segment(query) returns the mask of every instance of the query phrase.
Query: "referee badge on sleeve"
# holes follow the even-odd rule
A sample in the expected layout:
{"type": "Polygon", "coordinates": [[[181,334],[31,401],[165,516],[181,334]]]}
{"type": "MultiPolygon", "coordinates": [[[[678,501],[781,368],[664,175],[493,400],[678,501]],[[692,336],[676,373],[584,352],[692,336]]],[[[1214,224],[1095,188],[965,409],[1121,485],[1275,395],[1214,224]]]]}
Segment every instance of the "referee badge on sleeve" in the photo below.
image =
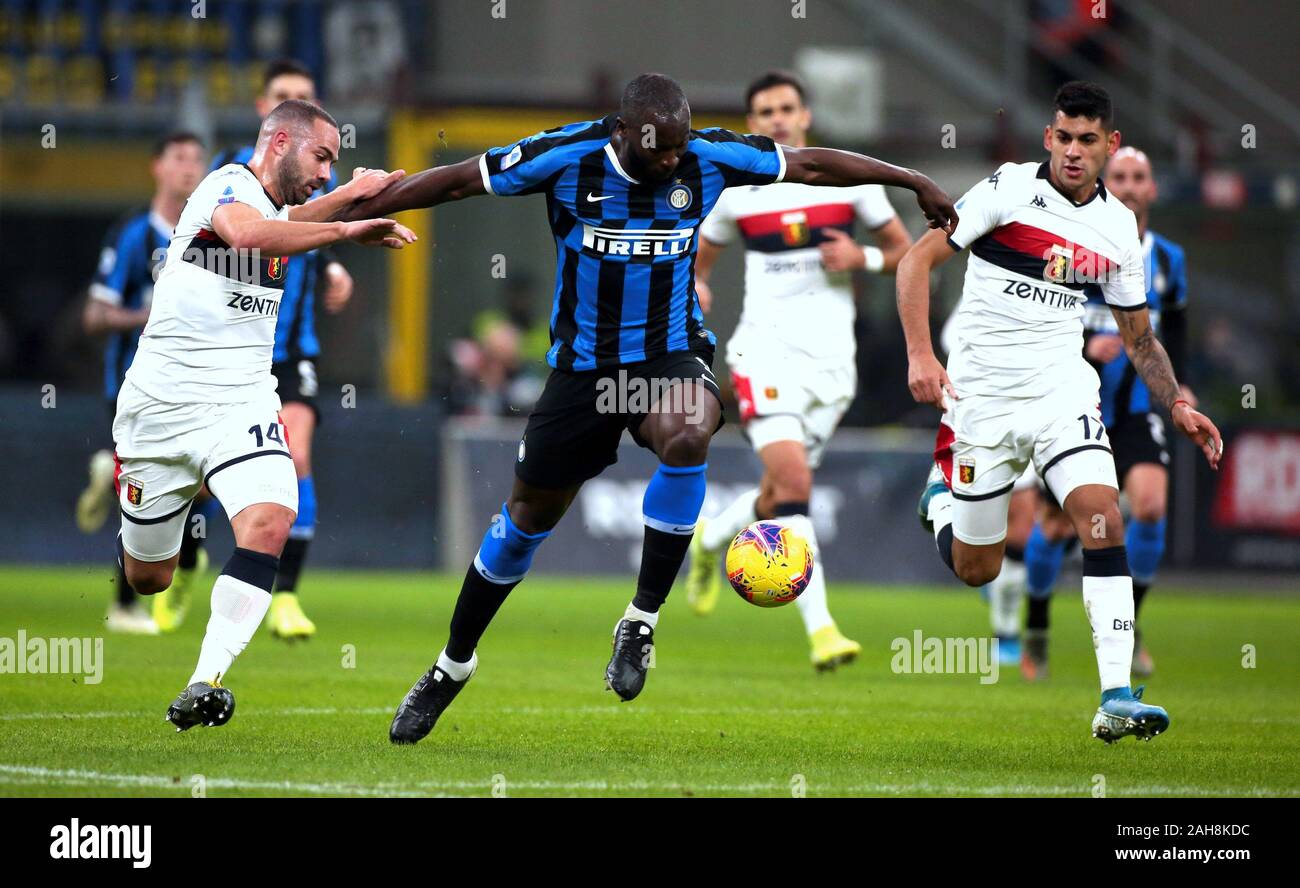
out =
{"type": "Polygon", "coordinates": [[[129,478],[124,480],[126,487],[126,497],[128,502],[134,506],[140,506],[142,502],[143,488],[141,483],[129,478]]]}
{"type": "Polygon", "coordinates": [[[960,482],[965,485],[969,485],[973,483],[975,479],[975,464],[973,459],[965,458],[959,458],[958,463],[958,478],[960,482]]]}

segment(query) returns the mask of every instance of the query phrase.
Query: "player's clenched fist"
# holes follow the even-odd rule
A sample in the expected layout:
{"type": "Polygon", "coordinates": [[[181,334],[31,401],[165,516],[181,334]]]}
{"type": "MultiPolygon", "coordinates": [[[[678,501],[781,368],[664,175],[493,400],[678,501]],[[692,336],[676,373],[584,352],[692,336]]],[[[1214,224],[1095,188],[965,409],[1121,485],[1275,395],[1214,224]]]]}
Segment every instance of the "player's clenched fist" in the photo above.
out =
{"type": "Polygon", "coordinates": [[[1180,399],[1174,403],[1171,413],[1172,421],[1178,429],[1201,448],[1212,468],[1218,470],[1224,448],[1220,432],[1209,418],[1191,407],[1188,402],[1180,399]]]}
{"type": "Polygon", "coordinates": [[[915,191],[918,203],[927,221],[928,226],[933,229],[941,229],[951,234],[956,227],[959,220],[955,207],[946,192],[930,179],[922,174],[914,173],[916,178],[915,191]]]}
{"type": "Polygon", "coordinates": [[[946,409],[945,397],[955,401],[957,397],[944,367],[933,354],[913,357],[909,360],[908,383],[910,390],[916,402],[930,404],[942,410],[946,409]]]}
{"type": "Polygon", "coordinates": [[[341,224],[345,225],[343,238],[364,245],[377,245],[399,250],[408,243],[414,243],[418,238],[411,230],[391,219],[365,219],[341,224]]]}

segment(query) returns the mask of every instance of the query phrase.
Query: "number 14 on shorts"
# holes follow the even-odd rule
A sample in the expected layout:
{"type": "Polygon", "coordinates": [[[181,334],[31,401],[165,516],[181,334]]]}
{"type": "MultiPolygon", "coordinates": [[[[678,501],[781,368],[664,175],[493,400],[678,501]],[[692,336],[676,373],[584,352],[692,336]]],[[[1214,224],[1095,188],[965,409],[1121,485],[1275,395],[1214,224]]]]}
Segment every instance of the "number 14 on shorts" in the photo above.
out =
{"type": "Polygon", "coordinates": [[[281,425],[278,421],[267,424],[264,435],[260,425],[256,424],[248,428],[248,433],[254,437],[257,447],[262,448],[268,440],[287,449],[287,433],[282,438],[281,425]]]}

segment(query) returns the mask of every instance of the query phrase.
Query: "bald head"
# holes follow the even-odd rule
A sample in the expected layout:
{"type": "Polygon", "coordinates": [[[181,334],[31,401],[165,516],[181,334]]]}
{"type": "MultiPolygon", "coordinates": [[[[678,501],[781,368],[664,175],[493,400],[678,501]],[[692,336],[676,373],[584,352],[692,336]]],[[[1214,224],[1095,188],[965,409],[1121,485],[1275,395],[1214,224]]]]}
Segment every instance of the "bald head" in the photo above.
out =
{"type": "Polygon", "coordinates": [[[682,119],[689,123],[690,111],[686,96],[680,85],[671,77],[655,73],[645,73],[634,78],[626,86],[621,99],[619,116],[629,122],[640,122],[654,117],[669,120],[682,119]]]}
{"type": "Polygon", "coordinates": [[[626,171],[638,180],[663,181],[671,177],[688,145],[690,133],[690,109],[684,91],[675,80],[663,74],[647,73],[638,76],[628,83],[622,95],[614,139],[615,148],[626,171]]]}
{"type": "Polygon", "coordinates": [[[317,121],[322,121],[336,131],[340,128],[332,115],[314,103],[298,99],[289,99],[277,105],[264,119],[259,134],[259,144],[273,135],[279,129],[293,130],[299,133],[310,133],[317,121]]]}
{"type": "Polygon", "coordinates": [[[1148,210],[1156,198],[1157,192],[1151,163],[1146,153],[1129,145],[1119,148],[1107,164],[1105,181],[1110,192],[1132,210],[1138,218],[1140,226],[1145,231],[1148,210]]]}
{"type": "Polygon", "coordinates": [[[338,124],[330,114],[312,102],[290,99],[276,106],[263,120],[254,154],[254,163],[269,172],[283,203],[292,205],[305,203],[315,191],[328,183],[333,165],[338,159],[340,140],[338,124]]]}

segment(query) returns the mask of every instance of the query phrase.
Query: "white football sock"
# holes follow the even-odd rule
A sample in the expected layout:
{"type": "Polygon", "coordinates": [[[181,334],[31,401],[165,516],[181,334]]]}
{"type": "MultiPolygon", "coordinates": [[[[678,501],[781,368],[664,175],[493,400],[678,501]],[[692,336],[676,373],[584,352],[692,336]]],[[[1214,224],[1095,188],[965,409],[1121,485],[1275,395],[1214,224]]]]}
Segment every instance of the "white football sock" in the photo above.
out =
{"type": "Polygon", "coordinates": [[[623,618],[643,622],[649,625],[653,629],[657,627],[657,621],[659,616],[658,612],[652,613],[641,610],[629,603],[623,618]]]}
{"type": "Polygon", "coordinates": [[[1004,557],[1000,573],[989,585],[989,600],[992,631],[999,637],[1010,638],[1018,636],[1020,631],[1020,614],[1022,601],[1025,593],[1027,571],[1024,563],[1004,557]]]}
{"type": "Polygon", "coordinates": [[[936,541],[942,529],[952,523],[953,499],[950,490],[945,490],[932,496],[928,506],[927,517],[932,522],[936,541]]]}
{"type": "Polygon", "coordinates": [[[464,681],[472,675],[477,665],[477,655],[473,654],[468,662],[461,663],[450,659],[445,648],[440,652],[435,665],[455,681],[464,681]]]}
{"type": "Polygon", "coordinates": [[[828,609],[825,578],[820,559],[820,553],[813,524],[807,515],[790,515],[772,519],[777,523],[790,527],[796,533],[804,537],[812,551],[814,563],[813,573],[808,585],[803,592],[796,600],[796,605],[803,620],[807,634],[811,636],[815,632],[834,623],[828,609]]]}
{"type": "Polygon", "coordinates": [[[1092,576],[1084,575],[1083,580],[1083,596],[1085,607],[1092,629],[1102,691],[1129,686],[1134,642],[1133,624],[1134,618],[1134,606],[1131,576],[1092,576]]]}
{"type": "Polygon", "coordinates": [[[758,488],[754,488],[741,494],[719,514],[707,520],[701,534],[701,544],[706,551],[717,552],[730,543],[741,530],[758,520],[755,514],[755,506],[760,492],[758,488]]]}
{"type": "Polygon", "coordinates": [[[242,652],[261,623],[269,607],[271,596],[269,592],[226,574],[220,574],[214,584],[211,596],[211,612],[197,665],[189,683],[202,682],[211,683],[225,675],[236,657],[242,652]]]}

